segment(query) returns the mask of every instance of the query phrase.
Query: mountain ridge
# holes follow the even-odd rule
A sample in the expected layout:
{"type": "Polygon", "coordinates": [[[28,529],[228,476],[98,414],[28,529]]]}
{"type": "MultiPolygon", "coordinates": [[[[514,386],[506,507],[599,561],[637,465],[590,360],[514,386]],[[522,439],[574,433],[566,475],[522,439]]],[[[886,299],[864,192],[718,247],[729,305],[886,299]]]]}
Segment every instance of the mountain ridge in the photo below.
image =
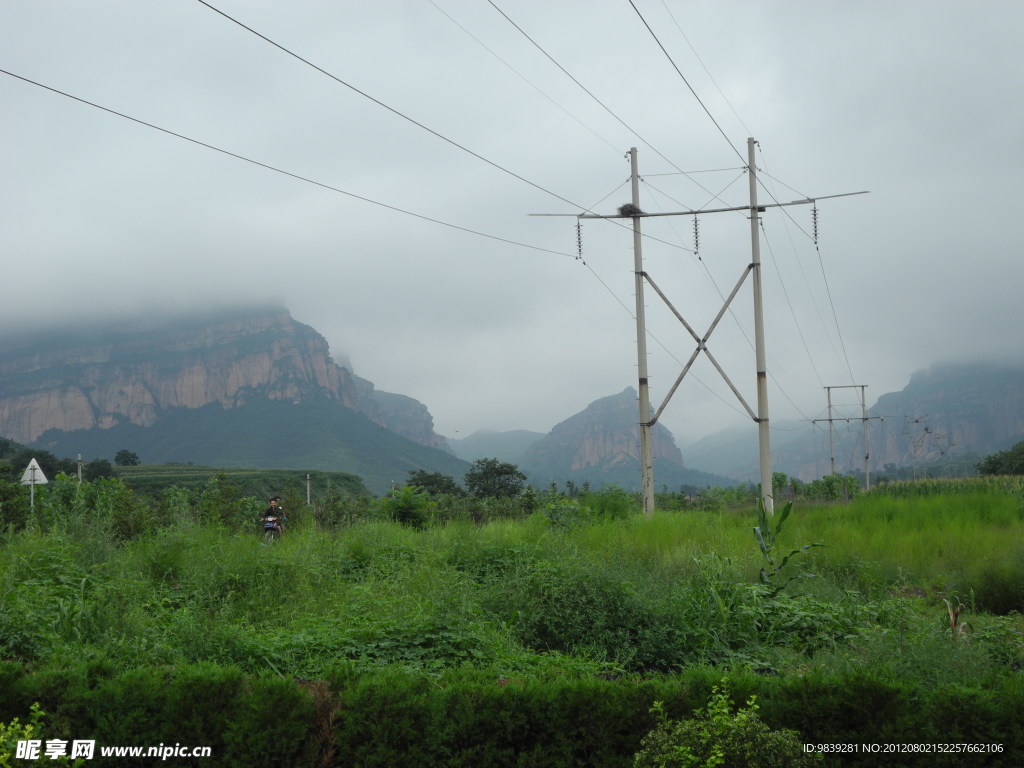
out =
{"type": "Polygon", "coordinates": [[[271,307],[179,317],[170,315],[115,327],[96,325],[56,333],[48,332],[0,339],[0,434],[29,445],[49,430],[68,431],[110,428],[123,423],[151,427],[162,415],[180,409],[193,409],[216,403],[228,409],[263,399],[297,402],[312,398],[335,401],[418,443],[450,452],[444,438],[434,432],[432,418],[424,405],[403,395],[376,391],[373,384],[332,361],[326,340],[311,327],[295,321],[285,308],[271,307]]]}
{"type": "MultiPolygon", "coordinates": [[[[383,493],[417,468],[461,478],[474,458],[497,458],[519,465],[536,487],[569,482],[637,489],[640,479],[636,391],[631,387],[594,401],[544,434],[519,430],[477,433],[455,440],[436,434],[428,406],[404,395],[378,391],[372,383],[333,361],[325,338],[280,307],[255,307],[188,315],[119,319],[117,325],[81,324],[69,330],[25,332],[0,338],[0,435],[26,445],[96,458],[127,447],[148,462],[197,462],[225,465],[351,472],[365,477],[373,492],[383,493]]],[[[970,461],[970,456],[1004,449],[1024,438],[1024,365],[938,365],[915,373],[903,391],[883,394],[869,411],[871,471],[940,459],[970,461]]],[[[717,433],[686,447],[687,463],[669,431],[659,424],[652,430],[656,487],[702,486],[757,481],[757,438],[755,428],[717,433]]],[[[804,423],[772,422],[773,469],[807,481],[831,472],[825,428],[804,423]]],[[[864,454],[859,409],[837,429],[837,472],[858,471],[864,454]]]]}
{"type": "MultiPolygon", "coordinates": [[[[942,362],[915,372],[902,390],[881,394],[874,405],[866,409],[868,442],[868,472],[875,477],[897,473],[900,468],[943,466],[945,474],[957,474],[972,468],[976,458],[1007,448],[1024,439],[1024,363],[1012,362],[987,364],[942,362]]],[[[772,425],[772,468],[807,482],[831,473],[833,456],[837,473],[863,473],[865,452],[862,416],[859,405],[844,412],[836,409],[829,448],[830,429],[827,423],[781,421],[772,425]]],[[[757,439],[756,428],[733,428],[707,436],[686,447],[691,466],[726,475],[741,481],[756,481],[758,476],[757,439]]]]}

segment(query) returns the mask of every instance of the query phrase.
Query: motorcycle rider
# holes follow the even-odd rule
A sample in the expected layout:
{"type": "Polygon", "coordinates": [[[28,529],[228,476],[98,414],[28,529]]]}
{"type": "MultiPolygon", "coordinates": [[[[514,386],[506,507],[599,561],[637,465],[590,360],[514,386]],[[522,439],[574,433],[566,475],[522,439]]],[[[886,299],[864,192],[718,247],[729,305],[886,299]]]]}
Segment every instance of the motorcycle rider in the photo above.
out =
{"type": "Polygon", "coordinates": [[[267,500],[269,505],[262,518],[264,530],[270,529],[274,530],[279,534],[283,533],[284,527],[282,522],[287,520],[282,508],[279,504],[280,500],[280,496],[274,496],[267,500]]]}

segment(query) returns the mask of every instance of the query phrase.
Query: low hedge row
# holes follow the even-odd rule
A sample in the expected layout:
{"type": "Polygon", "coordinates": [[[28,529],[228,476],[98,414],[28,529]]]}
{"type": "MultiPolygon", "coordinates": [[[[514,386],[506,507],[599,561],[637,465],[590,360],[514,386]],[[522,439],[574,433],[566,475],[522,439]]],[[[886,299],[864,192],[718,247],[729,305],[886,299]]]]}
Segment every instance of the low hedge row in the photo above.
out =
{"type": "MultiPolygon", "coordinates": [[[[38,702],[46,714],[43,739],[96,740],[95,758],[85,764],[104,765],[98,749],[102,746],[156,746],[211,747],[211,757],[192,761],[164,761],[171,765],[252,766],[314,765],[308,755],[310,730],[315,718],[313,698],[291,679],[247,676],[236,668],[204,664],[171,668],[141,668],[115,674],[101,664],[78,664],[64,668],[27,672],[16,664],[0,664],[0,721],[9,722],[14,716],[24,719],[32,702],[38,702]]],[[[150,766],[162,762],[159,758],[108,758],[108,764],[122,766],[150,766]]]]}
{"type": "MultiPolygon", "coordinates": [[[[515,766],[627,768],[644,735],[656,725],[650,704],[660,700],[668,716],[679,720],[703,705],[722,672],[711,668],[691,669],[676,675],[613,679],[502,679],[478,670],[453,672],[441,678],[428,678],[389,668],[355,677],[341,669],[335,677],[315,682],[247,675],[234,668],[208,664],[114,672],[100,663],[81,663],[58,669],[29,670],[16,663],[0,663],[0,723],[27,716],[31,702],[39,702],[47,714],[44,738],[94,739],[98,746],[177,744],[212,747],[212,756],[191,761],[169,760],[168,765],[227,766],[400,766],[410,768],[515,766]]],[[[869,675],[784,677],[729,674],[729,685],[737,705],[757,694],[761,717],[769,727],[795,729],[806,744],[855,744],[857,751],[827,755],[826,766],[1018,766],[1024,761],[1024,679],[1010,674],[989,688],[946,686],[926,689],[910,681],[883,680],[869,675]],[[998,744],[1002,751],[978,754],[941,751],[877,754],[864,747],[874,745],[998,744]]],[[[108,761],[119,766],[153,765],[160,760],[119,758],[108,761]]]]}

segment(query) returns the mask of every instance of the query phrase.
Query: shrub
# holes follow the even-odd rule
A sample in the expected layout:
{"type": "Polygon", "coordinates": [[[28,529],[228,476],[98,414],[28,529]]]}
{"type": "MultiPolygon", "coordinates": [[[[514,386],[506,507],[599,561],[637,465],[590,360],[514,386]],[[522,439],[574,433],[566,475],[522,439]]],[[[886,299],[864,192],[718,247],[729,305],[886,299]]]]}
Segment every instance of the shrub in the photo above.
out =
{"type": "MultiPolygon", "coordinates": [[[[0,768],[6,768],[19,764],[26,756],[17,754],[18,742],[23,741],[31,741],[40,742],[37,746],[39,757],[46,759],[48,763],[63,765],[71,764],[68,755],[48,757],[43,753],[43,718],[45,714],[38,703],[32,703],[30,710],[30,714],[27,722],[22,722],[17,717],[7,724],[0,722],[0,768]],[[13,762],[18,759],[18,763],[13,762]]],[[[76,760],[74,766],[83,764],[81,760],[76,760]]]]}
{"type": "Polygon", "coordinates": [[[23,528],[29,517],[30,512],[29,495],[19,483],[0,479],[0,535],[6,530],[14,531],[23,528]]]}
{"type": "Polygon", "coordinates": [[[378,511],[386,517],[402,524],[416,528],[420,528],[424,526],[436,505],[431,499],[427,492],[415,486],[407,485],[400,489],[391,491],[390,495],[378,501],[376,506],[378,511]]]}
{"type": "Polygon", "coordinates": [[[683,662],[678,622],[668,609],[633,586],[585,562],[523,561],[491,585],[482,599],[483,607],[497,618],[510,624],[516,637],[524,646],[541,653],[555,651],[613,663],[630,670],[641,670],[675,668],[683,662]]]}
{"type": "Polygon", "coordinates": [[[574,500],[564,499],[559,501],[546,504],[543,509],[545,519],[555,528],[570,528],[577,527],[586,523],[593,517],[591,510],[574,500]]]}
{"type": "Polygon", "coordinates": [[[671,721],[665,717],[660,702],[656,702],[653,709],[660,717],[659,725],[641,741],[641,750],[634,757],[634,768],[745,768],[803,768],[822,764],[824,758],[819,754],[805,753],[798,734],[789,729],[773,730],[759,720],[756,696],[749,699],[746,707],[732,713],[727,682],[723,679],[720,685],[714,686],[706,706],[696,711],[694,718],[681,721],[671,721]]]}

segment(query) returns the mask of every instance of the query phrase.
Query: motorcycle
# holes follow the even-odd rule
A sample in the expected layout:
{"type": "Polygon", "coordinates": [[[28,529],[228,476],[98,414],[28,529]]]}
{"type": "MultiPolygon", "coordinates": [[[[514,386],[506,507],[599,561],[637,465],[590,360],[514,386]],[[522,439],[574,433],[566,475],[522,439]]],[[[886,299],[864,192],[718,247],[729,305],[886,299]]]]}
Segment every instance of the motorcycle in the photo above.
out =
{"type": "Polygon", "coordinates": [[[263,538],[265,543],[272,543],[281,537],[282,531],[282,527],[280,523],[288,519],[282,515],[277,516],[265,515],[262,519],[263,538]]]}

